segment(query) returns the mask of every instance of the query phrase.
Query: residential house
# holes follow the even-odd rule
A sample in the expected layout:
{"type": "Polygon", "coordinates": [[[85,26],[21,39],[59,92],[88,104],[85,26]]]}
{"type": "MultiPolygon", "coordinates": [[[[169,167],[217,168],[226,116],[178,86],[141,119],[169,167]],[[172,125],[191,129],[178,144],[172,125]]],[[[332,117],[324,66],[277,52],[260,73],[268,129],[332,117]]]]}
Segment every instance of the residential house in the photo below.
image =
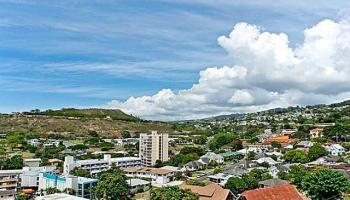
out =
{"type": "Polygon", "coordinates": [[[128,167],[130,168],[125,168],[123,169],[128,177],[137,178],[147,178],[152,180],[152,184],[165,184],[170,182],[173,181],[174,173],[175,172],[170,170],[158,168],[140,167],[128,167]]]}
{"type": "Polygon", "coordinates": [[[311,129],[309,133],[310,137],[310,138],[314,138],[323,137],[323,130],[325,129],[321,128],[313,128],[315,129],[311,129]]]}
{"type": "Polygon", "coordinates": [[[204,163],[197,161],[191,161],[187,163],[186,163],[181,170],[182,171],[195,171],[204,169],[206,165],[204,163]]]}
{"type": "Polygon", "coordinates": [[[295,187],[288,183],[284,184],[282,184],[273,186],[250,190],[243,192],[240,197],[239,200],[303,200],[303,196],[299,193],[295,187]]]}
{"type": "Polygon", "coordinates": [[[176,172],[181,172],[181,168],[180,167],[168,166],[164,166],[159,169],[164,169],[176,172]]]}
{"type": "Polygon", "coordinates": [[[265,181],[260,181],[259,184],[261,187],[269,187],[273,186],[280,185],[288,183],[288,181],[277,178],[271,178],[273,179],[263,180],[265,181]]]}
{"type": "Polygon", "coordinates": [[[210,181],[218,184],[222,186],[225,186],[226,183],[229,178],[234,177],[234,175],[227,173],[219,173],[217,174],[208,176],[209,180],[210,181]]]}
{"type": "Polygon", "coordinates": [[[304,149],[309,149],[312,145],[313,147],[313,142],[309,141],[302,141],[298,142],[295,146],[297,147],[295,148],[304,149]]]}
{"type": "Polygon", "coordinates": [[[294,141],[292,140],[294,139],[291,139],[290,135],[276,135],[278,136],[273,136],[268,138],[263,142],[266,144],[271,144],[272,142],[276,142],[281,144],[282,146],[286,146],[294,141]]]}
{"type": "Polygon", "coordinates": [[[220,153],[219,155],[223,157],[225,161],[228,160],[230,160],[234,158],[239,155],[241,155],[241,154],[237,152],[233,152],[229,151],[231,152],[220,153]]]}
{"type": "Polygon", "coordinates": [[[183,184],[179,187],[185,189],[189,189],[194,193],[195,193],[199,195],[199,200],[232,200],[236,199],[236,198],[233,193],[229,190],[227,189],[223,189],[220,185],[213,183],[209,183],[208,185],[204,186],[199,186],[183,184]]]}
{"type": "Polygon", "coordinates": [[[269,157],[262,157],[264,158],[260,158],[255,161],[259,164],[267,163],[271,166],[278,164],[279,162],[276,161],[269,157]]]}
{"type": "Polygon", "coordinates": [[[151,184],[150,182],[145,180],[132,178],[127,181],[129,186],[129,190],[131,194],[133,194],[146,191],[150,189],[151,188],[151,184]]]}
{"type": "Polygon", "coordinates": [[[201,156],[199,161],[204,163],[207,164],[212,163],[210,162],[215,162],[219,164],[220,164],[224,163],[224,159],[223,156],[216,154],[213,152],[207,152],[205,155],[201,156]]]}
{"type": "Polygon", "coordinates": [[[336,156],[344,154],[346,151],[346,149],[340,145],[338,144],[332,144],[330,145],[329,145],[325,147],[326,149],[331,155],[336,156]]]}

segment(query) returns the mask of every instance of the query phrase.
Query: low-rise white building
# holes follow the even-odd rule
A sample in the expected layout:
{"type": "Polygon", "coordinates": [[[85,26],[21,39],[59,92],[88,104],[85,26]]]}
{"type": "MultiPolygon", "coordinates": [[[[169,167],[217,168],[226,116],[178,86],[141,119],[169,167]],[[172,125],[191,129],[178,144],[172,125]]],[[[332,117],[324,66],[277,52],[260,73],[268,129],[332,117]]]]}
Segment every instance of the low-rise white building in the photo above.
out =
{"type": "Polygon", "coordinates": [[[199,161],[205,163],[205,164],[209,164],[211,162],[215,162],[219,164],[220,164],[224,163],[224,159],[223,156],[216,154],[213,152],[207,152],[205,155],[201,156],[199,161]]]}
{"type": "Polygon", "coordinates": [[[20,175],[21,182],[20,184],[22,188],[38,188],[39,186],[39,177],[40,173],[49,173],[53,174],[58,173],[56,170],[56,166],[46,166],[42,167],[23,167],[22,172],[20,175]]]}
{"type": "Polygon", "coordinates": [[[125,174],[129,177],[138,178],[148,178],[152,180],[152,183],[159,184],[165,184],[170,182],[173,181],[174,173],[175,172],[170,170],[158,168],[140,167],[131,167],[129,168],[125,168],[124,171],[128,174],[125,174]]]}
{"type": "Polygon", "coordinates": [[[267,163],[271,166],[278,164],[279,162],[276,161],[269,157],[263,157],[258,159],[255,161],[259,164],[267,163]]]}
{"type": "Polygon", "coordinates": [[[69,175],[59,176],[54,174],[48,173],[40,173],[39,178],[39,191],[41,190],[45,190],[49,188],[55,188],[59,190],[59,191],[63,191],[67,189],[71,189],[76,192],[75,193],[76,196],[85,198],[90,199],[92,198],[92,187],[94,187],[97,183],[97,179],[94,179],[69,175]]]}
{"type": "Polygon", "coordinates": [[[226,173],[219,173],[217,174],[208,176],[209,180],[212,182],[217,183],[222,186],[225,186],[226,183],[229,178],[234,177],[234,175],[226,173]]]}
{"type": "Polygon", "coordinates": [[[39,167],[41,163],[42,160],[39,158],[36,158],[32,159],[24,159],[23,161],[24,167],[39,167]]]}
{"type": "Polygon", "coordinates": [[[139,192],[143,192],[149,190],[151,187],[151,183],[148,181],[144,181],[146,180],[132,178],[127,181],[129,186],[129,189],[130,193],[134,194],[139,192]]]}
{"type": "Polygon", "coordinates": [[[64,174],[69,174],[73,169],[77,167],[88,170],[93,175],[94,175],[102,171],[104,171],[108,169],[114,164],[117,166],[125,168],[128,167],[134,167],[141,166],[141,159],[137,157],[127,157],[111,158],[111,155],[107,154],[105,154],[103,159],[97,159],[79,160],[73,159],[75,158],[71,156],[67,156],[65,157],[64,166],[64,174]]]}
{"type": "Polygon", "coordinates": [[[57,193],[53,194],[47,195],[36,197],[35,200],[88,200],[85,198],[79,197],[71,195],[64,193],[57,193]]]}
{"type": "Polygon", "coordinates": [[[326,146],[327,151],[331,154],[331,155],[336,156],[343,154],[346,152],[346,149],[340,145],[338,144],[332,144],[328,146],[326,146]]]}

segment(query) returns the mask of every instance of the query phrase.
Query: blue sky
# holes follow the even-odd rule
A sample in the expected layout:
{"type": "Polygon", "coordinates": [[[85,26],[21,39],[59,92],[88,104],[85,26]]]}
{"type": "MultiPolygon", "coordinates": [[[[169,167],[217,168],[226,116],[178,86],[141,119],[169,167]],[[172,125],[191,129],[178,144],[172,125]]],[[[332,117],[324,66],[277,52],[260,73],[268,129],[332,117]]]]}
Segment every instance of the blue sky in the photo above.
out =
{"type": "Polygon", "coordinates": [[[165,87],[174,91],[189,88],[198,81],[199,71],[211,67],[234,64],[235,60],[227,54],[225,50],[218,45],[217,38],[230,33],[236,23],[245,22],[263,27],[266,31],[278,33],[283,32],[289,36],[290,46],[294,47],[303,42],[303,30],[327,18],[336,20],[347,12],[349,5],[346,1],[305,1],[300,0],[288,1],[264,0],[260,1],[238,0],[194,0],[190,1],[184,0],[124,0],[120,1],[96,0],[45,1],[27,0],[0,0],[0,112],[22,111],[37,108],[42,109],[68,107],[86,107],[101,106],[112,100],[124,101],[132,96],[153,95],[165,87]]]}

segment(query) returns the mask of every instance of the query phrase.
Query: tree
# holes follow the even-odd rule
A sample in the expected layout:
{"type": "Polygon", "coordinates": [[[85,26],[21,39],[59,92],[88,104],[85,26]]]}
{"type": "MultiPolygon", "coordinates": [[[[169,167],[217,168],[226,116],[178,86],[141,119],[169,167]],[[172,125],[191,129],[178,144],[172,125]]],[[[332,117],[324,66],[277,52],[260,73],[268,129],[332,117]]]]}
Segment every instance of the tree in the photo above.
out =
{"type": "Polygon", "coordinates": [[[91,178],[91,175],[89,171],[85,169],[77,167],[75,168],[71,171],[71,173],[72,175],[82,177],[91,178]]]}
{"type": "Polygon", "coordinates": [[[284,180],[289,180],[289,174],[286,172],[281,171],[277,173],[278,178],[284,180]]]}
{"type": "Polygon", "coordinates": [[[184,180],[185,178],[183,175],[183,173],[179,171],[177,171],[177,173],[176,171],[174,175],[175,179],[176,180],[184,180]]]}
{"type": "Polygon", "coordinates": [[[322,168],[324,169],[319,169],[313,172],[309,175],[305,177],[303,182],[302,183],[302,187],[312,199],[318,200],[325,199],[334,199],[337,197],[341,197],[341,193],[347,190],[349,186],[349,182],[347,178],[341,172],[330,170],[332,169],[322,168]]]}
{"type": "Polygon", "coordinates": [[[204,149],[200,147],[190,146],[186,146],[184,147],[180,150],[180,154],[190,154],[194,153],[198,155],[199,156],[201,156],[205,154],[205,150],[204,149]]]}
{"type": "Polygon", "coordinates": [[[22,194],[20,194],[16,196],[15,200],[27,200],[27,199],[26,195],[22,194]]]}
{"type": "Polygon", "coordinates": [[[171,157],[169,161],[165,162],[164,165],[176,166],[177,167],[182,166],[187,163],[191,161],[198,160],[199,158],[199,156],[195,153],[190,153],[192,154],[188,154],[184,155],[182,154],[178,154],[176,155],[171,157]]]}
{"type": "Polygon", "coordinates": [[[50,187],[52,188],[47,188],[46,190],[46,194],[53,194],[61,192],[59,189],[55,188],[50,187]]]}
{"type": "Polygon", "coordinates": [[[161,160],[156,160],[155,165],[152,167],[159,168],[164,166],[164,165],[161,160]]]}
{"type": "Polygon", "coordinates": [[[236,139],[237,139],[234,134],[230,133],[219,133],[215,135],[214,135],[213,139],[209,142],[209,149],[213,151],[220,148],[221,147],[230,143],[236,139]]]}
{"type": "Polygon", "coordinates": [[[323,146],[318,143],[315,144],[311,147],[310,148],[308,153],[308,157],[309,161],[313,161],[319,158],[320,157],[324,156],[328,154],[328,152],[323,146]]]}
{"type": "Polygon", "coordinates": [[[279,142],[275,141],[272,141],[271,144],[272,147],[275,148],[281,148],[282,146],[279,142]]]}
{"type": "Polygon", "coordinates": [[[6,141],[8,145],[11,149],[12,150],[17,147],[26,143],[24,137],[23,138],[23,133],[13,132],[9,133],[8,133],[6,137],[6,141]]]}
{"type": "Polygon", "coordinates": [[[292,149],[294,150],[290,150],[285,153],[284,156],[283,155],[285,161],[295,163],[306,163],[308,160],[307,155],[304,151],[298,150],[292,149]]]}
{"type": "Polygon", "coordinates": [[[236,177],[230,177],[227,181],[225,185],[225,188],[231,190],[232,193],[236,194],[236,195],[241,193],[246,190],[246,184],[244,180],[240,178],[236,177]]]}
{"type": "Polygon", "coordinates": [[[223,172],[223,169],[219,167],[218,167],[214,169],[213,173],[216,174],[223,172]]]}
{"type": "Polygon", "coordinates": [[[274,154],[273,154],[270,156],[273,160],[278,161],[278,156],[274,154]]]}
{"type": "Polygon", "coordinates": [[[271,179],[272,177],[268,172],[266,169],[262,169],[256,168],[252,170],[251,170],[248,175],[254,177],[254,179],[257,179],[259,181],[265,181],[263,180],[271,179]]]}
{"type": "Polygon", "coordinates": [[[110,200],[118,199],[119,200],[126,200],[130,199],[128,195],[128,187],[127,178],[124,172],[119,168],[115,166],[112,166],[112,168],[106,171],[102,172],[98,175],[98,183],[94,191],[97,199],[110,200]]]}
{"type": "MultiPolygon", "coordinates": [[[[309,172],[310,171],[307,171],[306,167],[302,165],[292,165],[291,167],[290,165],[290,170],[286,177],[289,180],[295,185],[299,188],[302,188],[302,184],[304,177],[308,176],[309,172]]],[[[281,179],[284,179],[282,176],[281,179]]]]}
{"type": "Polygon", "coordinates": [[[5,160],[4,164],[3,169],[7,170],[16,169],[22,169],[23,167],[23,160],[22,156],[18,155],[15,155],[10,158],[5,160]]]}
{"type": "Polygon", "coordinates": [[[88,149],[88,146],[87,146],[83,144],[76,144],[76,145],[69,147],[73,150],[83,150],[88,149]]]}
{"type": "Polygon", "coordinates": [[[131,136],[129,131],[123,131],[121,134],[123,138],[130,138],[131,136]]]}
{"type": "Polygon", "coordinates": [[[160,188],[152,189],[150,193],[151,200],[176,200],[180,199],[185,200],[198,200],[199,198],[198,194],[191,192],[191,190],[187,189],[182,189],[178,187],[174,186],[170,186],[172,187],[164,187],[160,188]]]}
{"type": "Polygon", "coordinates": [[[194,144],[203,145],[207,142],[207,136],[203,135],[199,136],[198,136],[193,139],[193,142],[194,144]]]}
{"type": "Polygon", "coordinates": [[[247,159],[250,160],[254,160],[256,155],[257,154],[253,151],[249,151],[247,154],[247,159]]]}
{"type": "Polygon", "coordinates": [[[235,194],[239,194],[244,191],[246,190],[253,189],[257,188],[259,186],[258,182],[272,178],[272,176],[266,171],[268,170],[258,169],[253,169],[252,171],[247,174],[243,174],[242,178],[233,177],[229,178],[226,184],[225,183],[225,188],[229,189],[235,194]]]}

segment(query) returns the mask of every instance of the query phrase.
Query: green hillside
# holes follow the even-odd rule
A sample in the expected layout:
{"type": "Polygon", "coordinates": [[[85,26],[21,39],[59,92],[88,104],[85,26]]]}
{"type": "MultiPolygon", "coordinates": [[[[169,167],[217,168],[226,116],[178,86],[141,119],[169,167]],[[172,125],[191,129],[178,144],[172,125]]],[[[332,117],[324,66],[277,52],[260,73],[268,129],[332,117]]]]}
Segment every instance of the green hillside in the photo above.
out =
{"type": "Polygon", "coordinates": [[[139,119],[131,115],[129,115],[125,113],[118,109],[100,109],[96,108],[86,109],[62,108],[64,109],[56,110],[48,110],[44,111],[34,110],[30,112],[24,112],[24,114],[29,115],[34,115],[55,116],[70,117],[81,118],[96,119],[96,118],[100,119],[104,119],[109,118],[115,120],[135,121],[139,121],[139,119]]]}

